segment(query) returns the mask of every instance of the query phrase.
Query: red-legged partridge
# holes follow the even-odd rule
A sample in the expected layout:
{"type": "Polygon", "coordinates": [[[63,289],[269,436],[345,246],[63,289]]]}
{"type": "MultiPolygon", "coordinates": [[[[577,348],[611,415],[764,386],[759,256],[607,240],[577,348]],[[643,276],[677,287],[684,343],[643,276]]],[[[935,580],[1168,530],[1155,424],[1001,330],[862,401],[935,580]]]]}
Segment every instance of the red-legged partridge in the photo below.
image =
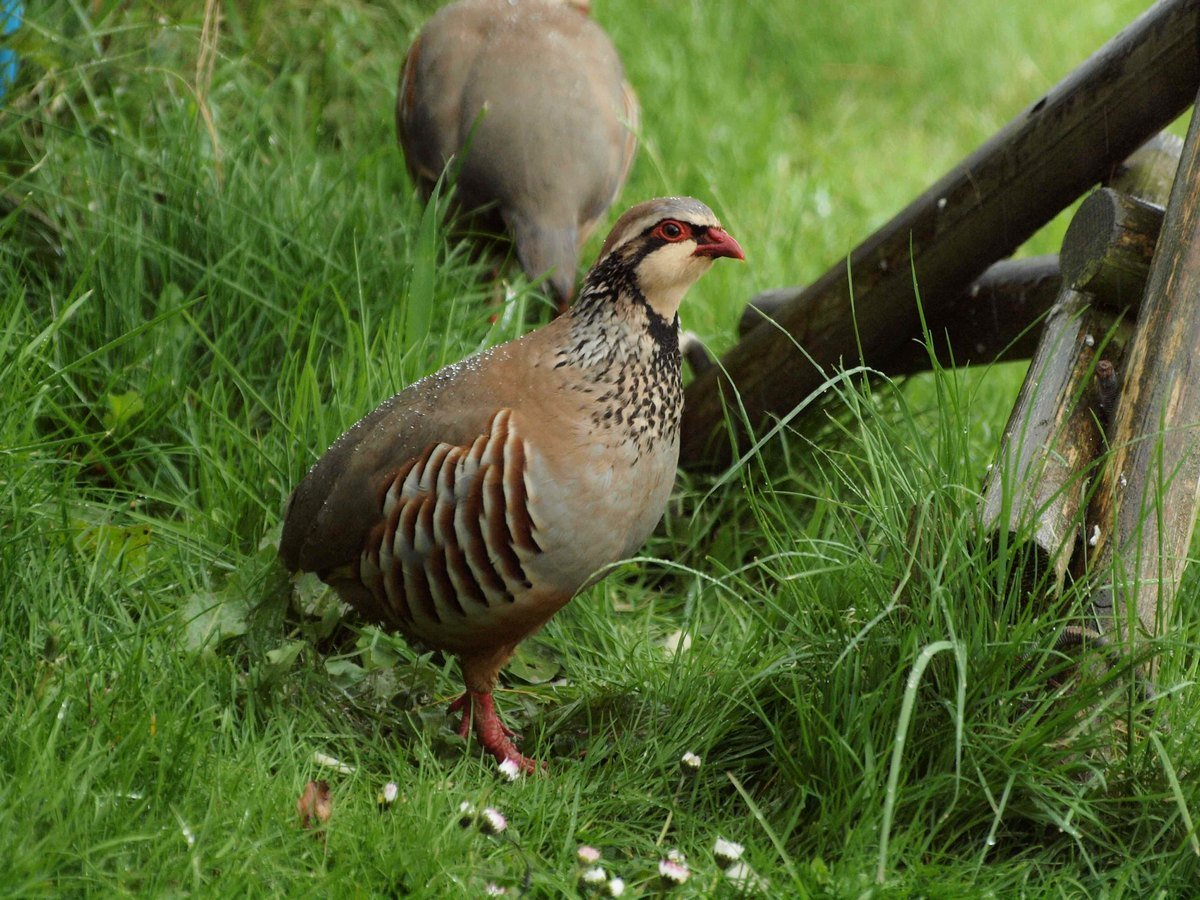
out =
{"type": "Polygon", "coordinates": [[[546,274],[550,292],[561,312],[573,297],[579,248],[622,187],[635,151],[638,105],[611,40],[586,13],[586,5],[542,0],[460,0],[443,8],[428,22],[408,52],[401,70],[397,104],[397,129],[411,176],[427,193],[452,157],[461,155],[456,200],[464,212],[480,211],[473,224],[490,234],[510,233],[522,268],[532,279],[546,274]]]}
{"type": "Polygon", "coordinates": [[[514,759],[528,771],[534,764],[519,754],[493,706],[492,691],[514,648],[613,563],[636,552],[661,518],[676,473],[682,393],[677,309],[686,291],[718,257],[744,258],[741,249],[706,205],[690,198],[664,198],[638,204],[623,215],[609,234],[573,308],[541,329],[431,374],[392,397],[346,432],[311,469],[288,501],[280,553],[289,570],[314,571],[365,616],[422,644],[458,655],[467,691],[450,708],[461,711],[464,738],[473,723],[480,742],[499,760],[514,759]]]}

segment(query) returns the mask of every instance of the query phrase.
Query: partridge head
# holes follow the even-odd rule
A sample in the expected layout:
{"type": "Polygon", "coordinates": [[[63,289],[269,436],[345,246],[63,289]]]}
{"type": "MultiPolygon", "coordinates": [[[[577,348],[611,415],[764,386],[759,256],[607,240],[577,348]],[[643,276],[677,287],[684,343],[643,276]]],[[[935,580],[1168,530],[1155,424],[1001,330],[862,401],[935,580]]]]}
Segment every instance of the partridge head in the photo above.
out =
{"type": "Polygon", "coordinates": [[[522,640],[537,630],[609,565],[636,552],[661,518],[677,469],[682,392],[677,312],[685,292],[719,257],[744,258],[741,249],[705,204],[690,198],[662,198],[638,204],[623,215],[609,234],[573,308],[541,329],[431,374],[390,398],[339,438],[294,490],[286,511],[280,554],[289,569],[315,572],[363,615],[421,644],[457,655],[467,690],[450,708],[463,713],[461,732],[465,738],[473,725],[480,741],[498,760],[513,759],[528,770],[535,765],[518,752],[492,703],[499,672],[522,640]]]}
{"type": "Polygon", "coordinates": [[[531,279],[547,275],[547,286],[561,311],[573,297],[579,247],[619,192],[634,156],[639,109],[616,51],[606,34],[587,14],[587,4],[547,0],[457,0],[433,15],[410,48],[401,70],[396,113],[399,138],[411,176],[428,193],[452,157],[457,157],[457,203],[479,229],[490,234],[509,232],[521,265],[531,279]]]}

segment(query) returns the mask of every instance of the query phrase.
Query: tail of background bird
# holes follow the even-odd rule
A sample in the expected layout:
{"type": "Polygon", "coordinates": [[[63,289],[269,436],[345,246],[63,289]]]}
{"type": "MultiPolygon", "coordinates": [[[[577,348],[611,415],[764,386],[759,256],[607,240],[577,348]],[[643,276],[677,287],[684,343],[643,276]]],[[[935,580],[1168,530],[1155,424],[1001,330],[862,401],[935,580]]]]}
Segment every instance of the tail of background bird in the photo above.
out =
{"type": "Polygon", "coordinates": [[[575,293],[576,271],[578,260],[578,227],[561,228],[545,227],[525,217],[515,214],[508,217],[508,224],[512,232],[518,258],[523,269],[530,278],[537,278],[549,272],[546,282],[551,296],[561,313],[567,309],[575,293]]]}

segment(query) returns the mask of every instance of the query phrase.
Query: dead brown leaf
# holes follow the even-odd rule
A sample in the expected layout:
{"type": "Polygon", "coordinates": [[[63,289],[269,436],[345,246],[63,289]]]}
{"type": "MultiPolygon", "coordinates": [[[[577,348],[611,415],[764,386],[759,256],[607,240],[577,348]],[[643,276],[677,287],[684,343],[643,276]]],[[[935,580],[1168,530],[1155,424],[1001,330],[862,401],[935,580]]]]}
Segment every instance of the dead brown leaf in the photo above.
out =
{"type": "Polygon", "coordinates": [[[332,812],[332,796],[330,786],[326,780],[308,782],[302,794],[297,802],[297,810],[302,828],[312,828],[321,829],[330,819],[332,812]]]}

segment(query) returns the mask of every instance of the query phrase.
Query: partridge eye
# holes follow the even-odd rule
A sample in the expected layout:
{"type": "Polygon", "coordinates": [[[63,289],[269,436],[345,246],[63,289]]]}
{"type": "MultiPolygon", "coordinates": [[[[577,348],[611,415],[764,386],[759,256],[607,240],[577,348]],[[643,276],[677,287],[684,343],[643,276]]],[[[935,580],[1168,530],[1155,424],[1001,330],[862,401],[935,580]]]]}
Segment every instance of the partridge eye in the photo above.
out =
{"type": "Polygon", "coordinates": [[[668,221],[661,224],[658,229],[661,236],[669,241],[677,241],[685,236],[685,229],[680,223],[673,221],[668,221]]]}

